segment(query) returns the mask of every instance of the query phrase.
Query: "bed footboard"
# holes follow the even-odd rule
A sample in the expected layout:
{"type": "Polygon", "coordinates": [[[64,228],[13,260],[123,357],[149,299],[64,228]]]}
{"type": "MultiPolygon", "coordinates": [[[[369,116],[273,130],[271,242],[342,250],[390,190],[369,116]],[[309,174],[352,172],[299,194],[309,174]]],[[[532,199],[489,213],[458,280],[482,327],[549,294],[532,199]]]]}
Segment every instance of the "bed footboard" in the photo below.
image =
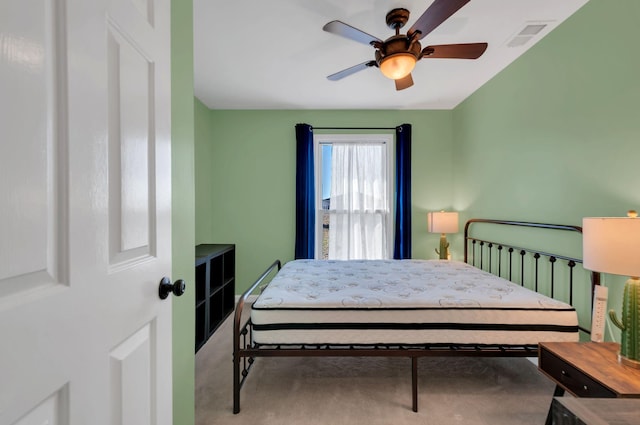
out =
{"type": "Polygon", "coordinates": [[[256,291],[267,277],[280,270],[282,266],[280,260],[275,260],[250,288],[245,291],[240,297],[237,302],[234,314],[233,339],[233,389],[234,395],[233,412],[238,413],[240,409],[240,391],[243,383],[254,360],[254,356],[249,354],[241,353],[242,347],[245,349],[252,346],[250,320],[248,318],[243,324],[242,317],[248,297],[256,291]]]}

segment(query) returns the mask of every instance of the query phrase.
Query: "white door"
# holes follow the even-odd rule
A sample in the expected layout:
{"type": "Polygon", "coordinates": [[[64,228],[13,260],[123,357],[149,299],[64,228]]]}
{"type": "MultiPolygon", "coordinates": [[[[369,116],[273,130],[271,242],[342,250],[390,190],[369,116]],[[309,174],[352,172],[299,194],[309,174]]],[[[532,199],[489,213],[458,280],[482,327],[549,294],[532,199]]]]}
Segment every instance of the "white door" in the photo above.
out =
{"type": "Polygon", "coordinates": [[[160,301],[157,284],[163,276],[170,276],[170,0],[0,0],[0,425],[170,424],[172,420],[171,375],[171,299],[160,301]]]}

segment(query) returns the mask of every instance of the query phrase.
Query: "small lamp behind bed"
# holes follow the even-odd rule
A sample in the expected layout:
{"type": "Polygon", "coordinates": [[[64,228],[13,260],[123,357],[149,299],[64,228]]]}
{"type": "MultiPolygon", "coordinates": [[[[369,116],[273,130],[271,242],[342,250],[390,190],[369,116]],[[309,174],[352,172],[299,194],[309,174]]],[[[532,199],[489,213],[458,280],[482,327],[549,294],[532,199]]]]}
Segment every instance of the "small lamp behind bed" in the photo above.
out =
{"type": "Polygon", "coordinates": [[[440,211],[438,212],[428,212],[428,231],[431,233],[441,233],[440,244],[440,249],[435,252],[439,254],[439,259],[449,259],[449,254],[448,250],[449,244],[446,238],[447,233],[458,233],[458,212],[450,212],[440,211]]]}
{"type": "Polygon", "coordinates": [[[640,219],[635,211],[629,211],[628,217],[597,217],[583,218],[583,265],[586,269],[619,275],[631,276],[626,282],[624,290],[621,321],[613,310],[609,311],[609,315],[613,323],[622,330],[621,343],[619,358],[621,363],[636,368],[640,368],[640,219]]]}

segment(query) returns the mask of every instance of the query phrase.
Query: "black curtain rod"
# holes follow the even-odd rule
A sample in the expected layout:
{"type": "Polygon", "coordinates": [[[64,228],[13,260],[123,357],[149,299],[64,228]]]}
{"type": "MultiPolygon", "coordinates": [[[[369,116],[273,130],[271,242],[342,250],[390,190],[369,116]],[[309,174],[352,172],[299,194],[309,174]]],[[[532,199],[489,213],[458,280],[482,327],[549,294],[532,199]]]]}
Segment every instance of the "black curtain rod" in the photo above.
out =
{"type": "Polygon", "coordinates": [[[312,129],[317,130],[395,130],[398,128],[396,127],[313,127],[312,125],[312,129]]]}

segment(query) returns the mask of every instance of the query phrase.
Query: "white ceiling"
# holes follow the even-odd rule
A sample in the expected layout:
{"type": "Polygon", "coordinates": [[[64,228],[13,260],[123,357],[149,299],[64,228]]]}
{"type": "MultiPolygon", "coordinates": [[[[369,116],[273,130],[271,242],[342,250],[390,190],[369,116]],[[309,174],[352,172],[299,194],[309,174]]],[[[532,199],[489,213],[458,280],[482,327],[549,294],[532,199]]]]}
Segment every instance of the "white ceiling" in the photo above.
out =
{"type": "Polygon", "coordinates": [[[406,32],[433,0],[194,0],[194,94],[211,109],[452,109],[585,4],[589,0],[472,0],[421,41],[422,46],[459,43],[488,42],[488,50],[478,60],[442,59],[422,59],[413,71],[414,86],[397,92],[393,81],[386,78],[374,66],[336,82],[326,80],[327,75],[374,58],[374,48],[321,30],[323,25],[332,20],[339,20],[384,40],[394,34],[385,24],[385,14],[396,6],[411,10],[410,20],[401,32],[406,32]],[[548,25],[523,46],[509,48],[508,43],[527,25],[540,23],[548,25]]]}

